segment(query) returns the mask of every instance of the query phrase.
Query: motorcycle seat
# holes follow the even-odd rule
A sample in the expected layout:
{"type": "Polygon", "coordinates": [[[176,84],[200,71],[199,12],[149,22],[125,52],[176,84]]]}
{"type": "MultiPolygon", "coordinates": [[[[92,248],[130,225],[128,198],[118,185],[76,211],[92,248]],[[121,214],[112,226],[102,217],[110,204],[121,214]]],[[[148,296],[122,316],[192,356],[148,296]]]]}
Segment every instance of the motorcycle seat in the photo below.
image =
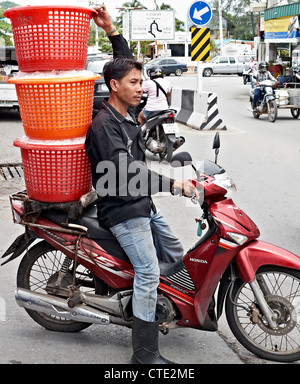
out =
{"type": "Polygon", "coordinates": [[[85,209],[82,215],[77,218],[76,223],[83,226],[88,228],[88,236],[109,253],[114,256],[127,262],[130,263],[130,261],[128,257],[113,234],[107,229],[100,225],[97,214],[97,209],[96,205],[91,205],[85,209]]]}
{"type": "MultiPolygon", "coordinates": [[[[108,253],[130,264],[130,261],[128,257],[113,234],[107,229],[100,225],[97,214],[97,206],[92,204],[84,209],[83,213],[75,220],[72,220],[72,223],[81,225],[88,228],[88,237],[90,238],[108,253]]],[[[168,263],[159,261],[159,265],[161,276],[166,277],[170,276],[180,271],[185,267],[182,259],[175,263],[168,263]]],[[[68,217],[68,213],[57,209],[52,209],[47,211],[44,211],[43,216],[59,225],[66,224],[68,217]]]]}
{"type": "MultiPolygon", "coordinates": [[[[99,223],[97,215],[97,206],[93,204],[84,209],[83,213],[75,220],[70,220],[74,224],[78,224],[87,228],[88,228],[88,237],[90,238],[103,248],[108,253],[126,262],[130,263],[128,257],[122,248],[117,240],[108,229],[102,227],[99,223]]],[[[68,220],[68,213],[64,211],[57,209],[51,209],[43,212],[43,216],[47,219],[52,221],[57,224],[65,226],[68,220]]]]}

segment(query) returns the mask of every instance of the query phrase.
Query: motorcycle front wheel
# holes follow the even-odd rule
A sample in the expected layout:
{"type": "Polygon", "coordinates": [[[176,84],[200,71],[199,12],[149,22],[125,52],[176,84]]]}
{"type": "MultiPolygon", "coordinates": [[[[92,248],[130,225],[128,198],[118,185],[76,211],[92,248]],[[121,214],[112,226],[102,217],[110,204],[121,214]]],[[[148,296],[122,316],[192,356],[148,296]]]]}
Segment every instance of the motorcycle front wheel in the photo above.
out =
{"type": "Polygon", "coordinates": [[[249,284],[239,280],[235,281],[232,291],[227,295],[226,302],[226,317],[231,330],[239,342],[250,351],[261,358],[284,363],[300,360],[300,271],[272,266],[267,266],[259,270],[256,277],[268,305],[276,316],[276,329],[270,327],[260,308],[249,284]]]}
{"type": "MultiPolygon", "coordinates": [[[[17,278],[17,284],[18,288],[24,288],[36,292],[46,294],[45,289],[47,285],[52,283],[57,280],[58,273],[66,257],[64,254],[45,241],[41,241],[31,248],[30,248],[21,261],[18,269],[17,278]]],[[[63,332],[78,332],[90,326],[92,324],[65,319],[66,318],[46,314],[31,310],[25,309],[32,319],[45,328],[52,331],[63,332]]],[[[76,269],[75,276],[76,285],[80,285],[80,289],[85,292],[101,294],[106,294],[106,288],[103,282],[79,264],[76,269]]],[[[72,285],[74,268],[72,261],[67,274],[62,281],[62,287],[65,288],[72,285]]]]}
{"type": "Polygon", "coordinates": [[[277,118],[277,105],[275,100],[269,100],[267,104],[268,112],[268,117],[270,122],[275,122],[277,118]]]}

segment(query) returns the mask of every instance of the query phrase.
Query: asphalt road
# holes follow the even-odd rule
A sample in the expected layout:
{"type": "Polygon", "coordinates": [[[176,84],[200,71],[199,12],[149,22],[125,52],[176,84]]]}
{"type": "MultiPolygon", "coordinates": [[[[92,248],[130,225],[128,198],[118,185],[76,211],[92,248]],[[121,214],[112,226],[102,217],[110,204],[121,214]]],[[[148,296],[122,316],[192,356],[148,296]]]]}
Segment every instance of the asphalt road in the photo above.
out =
{"type": "MultiPolygon", "coordinates": [[[[292,118],[288,111],[279,111],[279,119],[272,125],[265,116],[257,121],[247,110],[249,86],[243,86],[241,78],[234,76],[220,76],[204,79],[204,90],[216,92],[218,96],[219,113],[228,127],[227,131],[221,131],[221,146],[219,162],[229,173],[237,184],[238,192],[234,200],[257,224],[261,231],[261,238],[281,246],[299,254],[299,201],[298,197],[300,164],[299,160],[300,138],[299,121],[292,118]]],[[[23,309],[19,308],[14,300],[16,273],[19,260],[0,268],[0,344],[6,348],[0,348],[0,363],[57,363],[128,364],[131,353],[131,330],[112,325],[107,327],[93,326],[77,334],[60,334],[46,331],[32,321],[23,309]]],[[[269,363],[254,356],[236,342],[227,326],[224,314],[220,321],[218,333],[201,332],[190,329],[178,329],[166,336],[160,336],[161,351],[167,358],[182,364],[228,364],[269,363]]],[[[155,198],[156,202],[187,249],[197,240],[194,219],[200,215],[186,200],[163,195],[155,198]]],[[[23,179],[14,179],[10,181],[0,180],[0,231],[1,235],[0,254],[2,254],[22,229],[12,223],[8,198],[9,194],[24,188],[23,179]]],[[[0,164],[8,162],[20,162],[19,149],[13,147],[12,143],[15,138],[24,134],[19,116],[15,113],[0,114],[0,164]]],[[[185,150],[189,150],[196,162],[205,158],[214,159],[212,144],[214,132],[198,132],[180,124],[180,132],[186,139],[185,150]]],[[[196,76],[186,75],[180,78],[168,77],[173,85],[191,89],[196,86],[196,76]]],[[[149,156],[153,168],[167,172],[167,168],[149,156]]]]}

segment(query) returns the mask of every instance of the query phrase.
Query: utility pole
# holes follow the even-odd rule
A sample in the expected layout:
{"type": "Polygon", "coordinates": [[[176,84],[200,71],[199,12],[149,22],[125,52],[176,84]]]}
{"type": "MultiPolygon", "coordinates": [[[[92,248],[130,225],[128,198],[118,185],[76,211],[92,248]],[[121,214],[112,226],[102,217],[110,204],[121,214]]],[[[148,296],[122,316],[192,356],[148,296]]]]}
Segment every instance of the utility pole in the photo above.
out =
{"type": "Polygon", "coordinates": [[[219,25],[220,41],[220,55],[224,54],[223,53],[223,30],[222,13],[222,9],[221,0],[219,0],[218,4],[219,10],[219,25]]]}

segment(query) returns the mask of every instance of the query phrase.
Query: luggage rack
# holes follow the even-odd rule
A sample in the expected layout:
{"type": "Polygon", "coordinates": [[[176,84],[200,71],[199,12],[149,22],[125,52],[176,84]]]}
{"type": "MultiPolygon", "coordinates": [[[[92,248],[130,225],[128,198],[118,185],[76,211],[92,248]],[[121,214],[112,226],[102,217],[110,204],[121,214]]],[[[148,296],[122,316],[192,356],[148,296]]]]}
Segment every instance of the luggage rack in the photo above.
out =
{"type": "Polygon", "coordinates": [[[49,229],[53,231],[58,231],[73,234],[83,235],[81,234],[86,233],[89,229],[81,225],[69,223],[69,220],[75,220],[79,215],[83,213],[83,210],[91,204],[95,203],[97,199],[97,194],[94,190],[84,195],[77,201],[58,203],[41,202],[31,199],[27,194],[26,190],[12,194],[9,196],[13,219],[14,222],[30,227],[49,229]],[[67,222],[62,223],[62,227],[56,227],[39,224],[36,224],[36,220],[43,211],[51,210],[52,209],[63,211],[67,213],[67,222]],[[14,202],[19,201],[23,204],[23,212],[21,217],[16,217],[16,213],[12,207],[14,202]],[[31,217],[29,222],[28,220],[30,215],[31,217]]]}

